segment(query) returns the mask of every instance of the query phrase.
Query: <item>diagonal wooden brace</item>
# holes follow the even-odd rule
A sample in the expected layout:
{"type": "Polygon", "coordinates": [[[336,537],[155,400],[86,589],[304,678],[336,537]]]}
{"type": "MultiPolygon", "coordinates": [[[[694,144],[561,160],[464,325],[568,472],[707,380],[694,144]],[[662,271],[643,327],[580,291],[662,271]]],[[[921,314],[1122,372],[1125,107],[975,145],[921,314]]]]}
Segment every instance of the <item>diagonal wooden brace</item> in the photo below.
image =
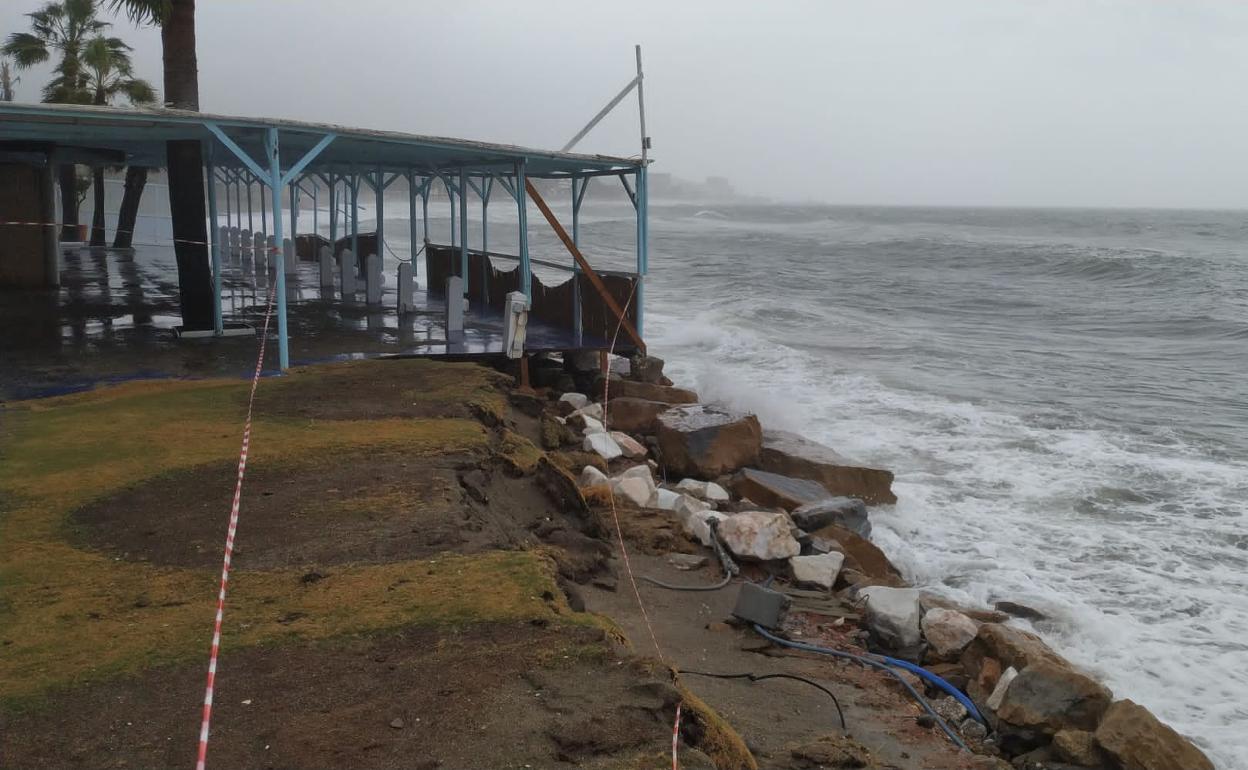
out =
{"type": "Polygon", "coordinates": [[[527,194],[535,203],[555,232],[571,254],[592,285],[597,291],[642,354],[646,354],[646,345],[634,327],[628,321],[624,311],[616,301],[598,275],[589,264],[566,231],[562,226],[530,180],[526,179],[525,186],[527,194]]]}

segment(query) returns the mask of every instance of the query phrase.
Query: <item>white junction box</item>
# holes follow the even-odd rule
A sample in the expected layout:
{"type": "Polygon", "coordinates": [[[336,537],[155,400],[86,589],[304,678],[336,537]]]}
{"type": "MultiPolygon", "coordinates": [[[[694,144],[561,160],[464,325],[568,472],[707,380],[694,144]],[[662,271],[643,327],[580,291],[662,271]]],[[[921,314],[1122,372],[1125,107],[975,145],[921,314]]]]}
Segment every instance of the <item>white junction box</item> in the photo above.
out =
{"type": "Polygon", "coordinates": [[[517,359],[523,356],[526,342],[528,313],[531,308],[527,297],[523,292],[515,291],[507,294],[505,300],[506,329],[505,344],[506,353],[509,358],[517,359]]]}

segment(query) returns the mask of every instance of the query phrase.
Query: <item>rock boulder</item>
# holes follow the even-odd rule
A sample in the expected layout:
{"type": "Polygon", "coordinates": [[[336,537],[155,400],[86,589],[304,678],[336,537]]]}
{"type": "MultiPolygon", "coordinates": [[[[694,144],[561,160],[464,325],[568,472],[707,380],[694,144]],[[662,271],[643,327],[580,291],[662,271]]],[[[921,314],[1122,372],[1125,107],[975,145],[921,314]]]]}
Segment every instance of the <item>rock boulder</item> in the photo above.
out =
{"type": "Polygon", "coordinates": [[[1129,700],[1120,700],[1109,706],[1094,734],[1098,746],[1124,770],[1214,770],[1214,766],[1205,754],[1190,741],[1160,721],[1145,708],[1129,700]]]}
{"type": "Polygon", "coordinates": [[[596,486],[609,483],[608,478],[604,473],[597,468],[592,466],[586,466],[582,471],[578,480],[578,487],[584,488],[585,487],[596,486]]]}
{"type": "Polygon", "coordinates": [[[791,515],[794,522],[803,531],[812,532],[833,524],[849,530],[864,538],[870,538],[871,528],[866,506],[859,498],[843,497],[829,497],[803,505],[792,511],[791,515]]]}
{"type": "Polygon", "coordinates": [[[800,546],[794,537],[792,523],[784,513],[746,512],[728,516],[719,526],[719,533],[724,543],[732,553],[738,557],[762,561],[778,559],[787,559],[800,554],[800,546]]]}
{"type": "Polygon", "coordinates": [[[624,398],[635,398],[675,405],[680,404],[695,404],[699,401],[697,394],[689,390],[652,383],[635,381],[630,379],[619,379],[614,377],[609,380],[600,380],[597,387],[603,389],[598,395],[606,394],[609,399],[624,398]]]}
{"type": "Polygon", "coordinates": [[[845,568],[857,570],[870,584],[900,586],[905,582],[900,573],[883,552],[871,542],[853,532],[836,525],[829,525],[811,533],[812,537],[835,542],[847,556],[845,568]]]}
{"type": "Polygon", "coordinates": [[[732,490],[740,497],[750,499],[764,506],[790,510],[828,498],[829,494],[823,486],[815,481],[790,477],[753,468],[744,468],[734,475],[731,482],[732,490]]]}
{"type": "Polygon", "coordinates": [[[726,501],[730,499],[728,492],[722,487],[714,482],[687,478],[682,480],[676,485],[676,489],[684,493],[709,502],[715,502],[726,501]]]}
{"type": "Polygon", "coordinates": [[[761,448],[761,425],[754,415],[735,412],[715,406],[694,404],[674,407],[660,414],[657,421],[657,438],[663,461],[671,472],[685,476],[712,479],[756,462],[761,448]]]}
{"type": "Polygon", "coordinates": [[[929,655],[934,659],[940,661],[952,661],[958,659],[962,652],[977,636],[978,628],[974,621],[956,610],[937,608],[926,611],[922,618],[921,627],[929,646],[929,655]]]}
{"type": "Polygon", "coordinates": [[[864,622],[874,642],[882,648],[897,652],[909,652],[922,642],[920,624],[922,612],[919,602],[920,593],[917,589],[880,586],[871,586],[861,590],[858,596],[866,598],[865,605],[864,622]]]}
{"type": "Polygon", "coordinates": [[[585,436],[583,447],[586,451],[591,451],[596,453],[608,461],[610,461],[622,456],[622,451],[618,444],[608,434],[601,432],[596,433],[591,433],[585,436]]]}
{"type": "Polygon", "coordinates": [[[804,556],[795,556],[789,559],[789,563],[794,581],[799,587],[817,590],[831,591],[836,581],[845,558],[843,554],[836,552],[830,552],[825,554],[804,556]]]}
{"type": "Polygon", "coordinates": [[[764,433],[759,465],[762,470],[819,482],[832,495],[857,497],[870,504],[891,504],[897,501],[891,489],[893,474],[889,471],[858,466],[847,460],[830,448],[790,432],[769,430],[764,433]]]}
{"type": "Polygon", "coordinates": [[[635,380],[646,383],[655,384],[660,384],[663,379],[664,360],[655,356],[638,354],[630,357],[630,377],[635,380]]]}
{"type": "Polygon", "coordinates": [[[986,623],[980,627],[976,637],[964,650],[961,661],[971,678],[977,678],[984,659],[992,658],[1000,662],[1002,667],[1014,667],[1020,671],[1035,662],[1046,661],[1064,666],[1066,662],[1038,637],[1033,634],[998,623],[986,623]]]}
{"type": "Polygon", "coordinates": [[[1026,666],[1010,684],[996,713],[1000,720],[1012,726],[1035,730],[1048,736],[1065,729],[1094,730],[1111,702],[1112,695],[1109,689],[1095,680],[1069,666],[1046,660],[1039,660],[1026,666]]]}
{"type": "Polygon", "coordinates": [[[622,397],[613,399],[607,403],[608,424],[614,429],[636,434],[653,434],[656,429],[658,415],[670,408],[670,404],[637,398],[622,397]]]}
{"type": "Polygon", "coordinates": [[[627,434],[619,431],[611,431],[609,434],[614,441],[619,445],[623,453],[626,458],[635,459],[644,458],[648,451],[644,446],[627,434]]]}

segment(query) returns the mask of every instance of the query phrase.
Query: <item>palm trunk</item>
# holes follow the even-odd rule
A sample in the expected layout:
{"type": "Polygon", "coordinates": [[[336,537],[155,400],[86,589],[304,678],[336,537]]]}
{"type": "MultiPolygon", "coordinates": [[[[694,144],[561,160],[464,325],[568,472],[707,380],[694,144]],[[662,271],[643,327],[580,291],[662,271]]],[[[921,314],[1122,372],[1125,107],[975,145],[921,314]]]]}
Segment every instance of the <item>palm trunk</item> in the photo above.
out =
{"type": "Polygon", "coordinates": [[[105,216],[105,203],[104,170],[101,166],[93,169],[93,182],[94,204],[90,242],[91,247],[107,247],[105,216]]]}
{"type": "MultiPolygon", "coordinates": [[[[209,260],[202,151],[198,139],[167,142],[168,181],[175,254],[178,267],[183,323],[187,329],[205,329],[213,326],[213,289],[209,260]]],[[[168,15],[162,25],[165,99],[170,107],[189,110],[199,110],[194,0],[170,0],[168,15]]]]}
{"type": "Polygon", "coordinates": [[[127,249],[132,247],[138,212],[148,175],[148,168],[132,166],[127,168],[123,198],[119,209],[118,222],[113,245],[114,249],[127,249]]]}
{"type": "Polygon", "coordinates": [[[59,183],[61,192],[62,224],[60,240],[71,242],[78,240],[78,214],[77,183],[76,170],[74,164],[64,164],[59,167],[59,183]]]}

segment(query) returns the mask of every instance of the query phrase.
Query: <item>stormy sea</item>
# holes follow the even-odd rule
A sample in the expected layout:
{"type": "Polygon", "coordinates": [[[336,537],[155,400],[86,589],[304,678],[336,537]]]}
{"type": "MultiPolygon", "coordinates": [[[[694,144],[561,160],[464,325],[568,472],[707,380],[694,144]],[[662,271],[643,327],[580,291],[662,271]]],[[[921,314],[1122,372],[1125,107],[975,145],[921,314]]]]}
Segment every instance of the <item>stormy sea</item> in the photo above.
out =
{"type": "MultiPolygon", "coordinates": [[[[1020,602],[1045,614],[1031,625],[1062,653],[1199,743],[1222,770],[1248,770],[1248,393],[1248,215],[1233,211],[903,208],[659,203],[650,206],[650,269],[644,288],[646,337],[673,379],[709,399],[756,412],[766,425],[801,432],[864,464],[895,470],[897,505],[873,508],[874,538],[914,583],[967,603],[1020,602]]],[[[597,202],[593,193],[581,217],[580,245],[599,268],[633,269],[636,226],[632,207],[618,199],[597,202]]],[[[405,200],[387,207],[388,272],[409,252],[405,200]]],[[[516,254],[516,216],[502,205],[490,208],[490,248],[516,254]]],[[[548,227],[530,212],[531,250],[536,258],[569,263],[568,255],[548,227]]],[[[445,200],[431,205],[430,238],[448,243],[450,223],[445,200]]],[[[552,284],[568,275],[539,265],[534,272],[552,284]]],[[[371,211],[364,209],[361,227],[372,230],[371,211]]],[[[474,246],[481,222],[470,214],[474,246]]]]}
{"type": "MultiPolygon", "coordinates": [[[[651,220],[651,269],[646,286],[646,334],[673,378],[712,399],[757,412],[766,425],[800,431],[863,463],[895,470],[898,505],[873,511],[877,541],[913,581],[959,600],[984,604],[1003,599],[1028,604],[1048,616],[1034,624],[1063,654],[1101,676],[1118,697],[1134,698],[1203,746],[1220,768],[1248,768],[1248,410],[1248,217],[1239,212],[1200,211],[853,208],[806,206],[655,205],[651,220]]],[[[588,234],[625,225],[606,218],[585,228],[588,234]]]]}

